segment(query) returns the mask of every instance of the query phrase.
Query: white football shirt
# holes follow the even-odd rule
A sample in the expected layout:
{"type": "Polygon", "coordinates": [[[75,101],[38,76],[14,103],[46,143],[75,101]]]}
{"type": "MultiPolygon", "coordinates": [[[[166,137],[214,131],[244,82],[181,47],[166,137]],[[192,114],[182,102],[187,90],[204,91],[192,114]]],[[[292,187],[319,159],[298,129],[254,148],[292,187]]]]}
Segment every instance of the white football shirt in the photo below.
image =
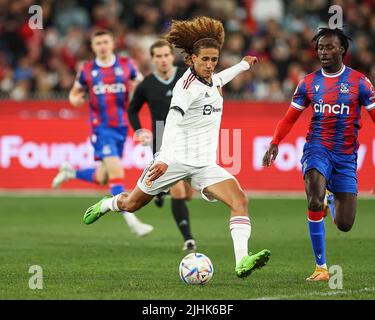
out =
{"type": "Polygon", "coordinates": [[[197,75],[192,68],[189,68],[177,82],[173,90],[173,94],[170,106],[170,109],[175,109],[182,113],[182,119],[175,123],[169,122],[167,117],[167,128],[170,123],[169,129],[165,128],[163,139],[163,143],[160,150],[159,160],[167,163],[176,160],[184,164],[196,167],[200,167],[210,165],[216,163],[216,157],[222,113],[223,113],[223,100],[221,87],[231,80],[241,72],[249,69],[250,67],[246,60],[241,62],[217,74],[212,74],[212,82],[209,83],[197,75]]]}
{"type": "Polygon", "coordinates": [[[173,90],[173,94],[170,106],[179,108],[183,113],[183,118],[176,128],[174,142],[174,158],[181,163],[197,167],[209,165],[216,162],[216,153],[218,142],[219,132],[223,107],[223,99],[221,93],[221,81],[216,74],[213,75],[211,84],[200,78],[189,68],[181,78],[177,82],[173,90]]]}

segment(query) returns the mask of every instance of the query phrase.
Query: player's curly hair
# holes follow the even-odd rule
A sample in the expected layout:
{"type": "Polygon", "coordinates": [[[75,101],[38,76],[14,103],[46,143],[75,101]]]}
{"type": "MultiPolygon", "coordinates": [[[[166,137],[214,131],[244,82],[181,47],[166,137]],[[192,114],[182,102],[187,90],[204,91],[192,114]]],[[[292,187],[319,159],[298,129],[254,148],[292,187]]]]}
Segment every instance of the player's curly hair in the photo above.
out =
{"type": "Polygon", "coordinates": [[[349,41],[352,41],[352,38],[344,34],[343,30],[338,28],[333,29],[327,28],[319,28],[319,32],[313,37],[312,42],[316,42],[315,47],[315,49],[317,52],[319,39],[324,36],[337,36],[341,43],[344,49],[343,57],[345,56],[349,47],[349,41]]]}
{"type": "Polygon", "coordinates": [[[171,26],[169,31],[165,37],[166,40],[177,48],[181,48],[185,54],[185,58],[184,59],[186,64],[191,65],[192,63],[191,58],[192,54],[198,55],[201,48],[215,48],[220,51],[224,42],[225,33],[224,28],[221,22],[217,20],[203,16],[201,17],[197,17],[191,20],[182,21],[172,20],[171,26]]]}

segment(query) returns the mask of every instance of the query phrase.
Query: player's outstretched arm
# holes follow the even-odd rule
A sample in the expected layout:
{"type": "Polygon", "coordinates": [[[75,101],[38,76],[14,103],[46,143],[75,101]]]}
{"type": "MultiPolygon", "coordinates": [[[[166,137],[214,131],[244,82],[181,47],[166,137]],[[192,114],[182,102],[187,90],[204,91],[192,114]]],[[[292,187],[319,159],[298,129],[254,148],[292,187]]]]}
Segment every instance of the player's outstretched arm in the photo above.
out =
{"type": "Polygon", "coordinates": [[[276,160],[276,158],[278,154],[278,146],[277,144],[273,144],[271,143],[268,149],[264,155],[263,160],[263,166],[268,167],[270,167],[271,163],[271,159],[272,161],[276,160]]]}
{"type": "Polygon", "coordinates": [[[254,67],[256,63],[257,65],[258,61],[258,58],[254,56],[245,56],[242,60],[242,61],[246,61],[249,64],[250,68],[254,67]]]}
{"type": "Polygon", "coordinates": [[[375,100],[374,102],[375,94],[375,90],[373,85],[369,79],[363,75],[361,79],[360,78],[359,89],[359,99],[361,104],[368,112],[374,123],[375,121],[375,100]]]}
{"type": "Polygon", "coordinates": [[[266,152],[263,158],[263,166],[269,167],[271,164],[271,160],[275,161],[278,153],[278,145],[285,136],[289,133],[292,128],[294,124],[298,119],[302,112],[295,109],[294,107],[290,106],[287,112],[283,118],[278,123],[269,148],[266,152]]]}
{"type": "Polygon", "coordinates": [[[221,86],[223,86],[229,82],[239,74],[244,71],[248,70],[256,64],[258,60],[256,57],[250,56],[245,56],[242,60],[242,61],[235,65],[222,71],[217,74],[221,80],[221,86]]]}
{"type": "Polygon", "coordinates": [[[74,107],[78,107],[82,106],[85,100],[85,92],[84,88],[76,84],[74,84],[74,85],[70,91],[69,94],[69,100],[70,104],[74,106],[74,107]]]}

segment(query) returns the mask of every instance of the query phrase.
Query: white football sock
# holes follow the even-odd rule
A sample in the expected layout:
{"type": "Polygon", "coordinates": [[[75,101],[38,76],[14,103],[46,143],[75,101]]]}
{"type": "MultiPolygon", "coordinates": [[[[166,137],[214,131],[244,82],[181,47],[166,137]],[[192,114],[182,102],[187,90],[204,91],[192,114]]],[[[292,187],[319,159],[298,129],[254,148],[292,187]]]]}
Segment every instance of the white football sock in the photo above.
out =
{"type": "Polygon", "coordinates": [[[134,225],[139,222],[138,218],[134,215],[134,213],[123,211],[121,212],[126,222],[129,226],[131,225],[135,226],[134,225]]]}
{"type": "Polygon", "coordinates": [[[104,199],[101,205],[101,212],[106,212],[110,210],[113,211],[122,211],[118,208],[117,203],[118,197],[122,194],[119,194],[115,196],[107,199],[104,199]]]}
{"type": "Polygon", "coordinates": [[[248,241],[250,237],[251,233],[251,226],[249,217],[245,216],[233,216],[230,220],[229,225],[233,241],[235,258],[236,262],[236,267],[240,261],[243,257],[248,255],[248,241]]]}

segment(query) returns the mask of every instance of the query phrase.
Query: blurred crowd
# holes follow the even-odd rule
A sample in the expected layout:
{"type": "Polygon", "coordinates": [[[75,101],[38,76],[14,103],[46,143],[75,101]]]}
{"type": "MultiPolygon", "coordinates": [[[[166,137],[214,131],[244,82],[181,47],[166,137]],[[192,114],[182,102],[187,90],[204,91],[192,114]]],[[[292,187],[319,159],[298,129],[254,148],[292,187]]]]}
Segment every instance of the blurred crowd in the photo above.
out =
{"type": "MultiPolygon", "coordinates": [[[[289,100],[299,80],[306,74],[318,69],[319,65],[311,39],[320,27],[326,26],[332,14],[328,13],[330,5],[340,5],[343,9],[344,31],[353,39],[345,60],[346,64],[364,73],[375,83],[375,1],[371,0],[285,0],[89,0],[0,0],[0,95],[12,99],[66,97],[75,79],[77,69],[81,62],[92,58],[89,40],[91,32],[98,28],[107,28],[113,31],[116,37],[117,53],[132,56],[144,76],[153,71],[150,63],[149,46],[167,30],[171,19],[187,19],[200,15],[206,15],[221,20],[225,26],[226,38],[217,72],[236,63],[246,54],[255,55],[261,60],[254,72],[243,73],[224,88],[227,97],[238,99],[281,101],[289,100]],[[29,29],[29,19],[33,14],[29,12],[29,8],[36,4],[42,7],[43,29],[29,29]]],[[[183,65],[182,55],[176,50],[177,64],[183,65]]]]}

